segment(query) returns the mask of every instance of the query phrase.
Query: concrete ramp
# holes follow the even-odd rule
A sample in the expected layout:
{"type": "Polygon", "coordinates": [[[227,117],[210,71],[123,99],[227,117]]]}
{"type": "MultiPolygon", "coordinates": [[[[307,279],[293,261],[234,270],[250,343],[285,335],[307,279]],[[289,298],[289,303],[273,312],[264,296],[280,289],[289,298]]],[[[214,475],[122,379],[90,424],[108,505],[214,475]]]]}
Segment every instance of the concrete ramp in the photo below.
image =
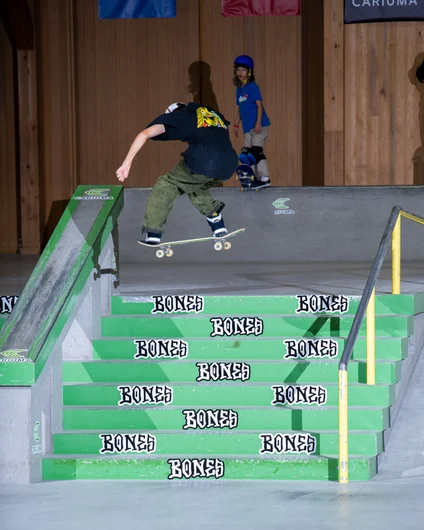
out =
{"type": "MultiPolygon", "coordinates": [[[[219,263],[239,264],[244,263],[266,263],[357,262],[372,262],[392,208],[396,205],[424,217],[424,187],[390,187],[300,188],[270,188],[255,192],[241,192],[237,189],[218,188],[212,191],[213,196],[227,203],[223,213],[229,231],[244,227],[248,230],[232,240],[233,248],[228,252],[215,252],[212,244],[204,243],[176,247],[172,263],[204,264],[219,263]]],[[[146,189],[125,189],[125,204],[120,220],[120,255],[122,263],[159,264],[153,251],[135,244],[140,237],[145,206],[150,190],[146,189]]],[[[178,199],[169,217],[164,240],[173,240],[209,236],[210,230],[205,220],[191,204],[185,195],[178,199]]],[[[407,260],[420,260],[424,259],[423,227],[404,220],[407,237],[403,238],[402,259],[407,260]]]]}

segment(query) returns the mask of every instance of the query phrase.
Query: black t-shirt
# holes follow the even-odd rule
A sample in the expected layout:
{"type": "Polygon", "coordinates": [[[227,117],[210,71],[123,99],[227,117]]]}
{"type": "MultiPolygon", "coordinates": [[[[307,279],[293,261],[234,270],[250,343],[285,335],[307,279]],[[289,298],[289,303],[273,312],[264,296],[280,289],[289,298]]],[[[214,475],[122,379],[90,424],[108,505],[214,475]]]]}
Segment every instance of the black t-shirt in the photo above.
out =
{"type": "Polygon", "coordinates": [[[157,124],[163,124],[166,132],[151,139],[161,141],[179,140],[188,143],[189,147],[182,155],[191,172],[222,180],[228,180],[234,173],[238,164],[238,157],[232,146],[228,129],[229,123],[223,115],[207,107],[194,103],[189,103],[186,107],[168,114],[163,114],[150,123],[148,127],[157,124]]]}

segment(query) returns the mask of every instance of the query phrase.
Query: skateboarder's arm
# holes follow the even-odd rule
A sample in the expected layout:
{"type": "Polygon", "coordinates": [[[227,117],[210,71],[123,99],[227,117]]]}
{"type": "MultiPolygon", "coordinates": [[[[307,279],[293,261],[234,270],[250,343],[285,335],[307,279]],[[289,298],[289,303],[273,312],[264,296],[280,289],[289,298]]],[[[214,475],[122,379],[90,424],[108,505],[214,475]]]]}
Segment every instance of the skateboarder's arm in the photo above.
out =
{"type": "Polygon", "coordinates": [[[126,157],[120,168],[116,172],[118,180],[123,181],[128,177],[129,172],[133,160],[136,155],[143,146],[148,139],[165,133],[165,126],[161,124],[156,124],[149,127],[138,134],[130,148],[126,157]]]}
{"type": "Polygon", "coordinates": [[[240,113],[240,108],[238,105],[236,118],[235,122],[234,127],[235,136],[238,137],[238,131],[239,123],[241,122],[240,113]]]}

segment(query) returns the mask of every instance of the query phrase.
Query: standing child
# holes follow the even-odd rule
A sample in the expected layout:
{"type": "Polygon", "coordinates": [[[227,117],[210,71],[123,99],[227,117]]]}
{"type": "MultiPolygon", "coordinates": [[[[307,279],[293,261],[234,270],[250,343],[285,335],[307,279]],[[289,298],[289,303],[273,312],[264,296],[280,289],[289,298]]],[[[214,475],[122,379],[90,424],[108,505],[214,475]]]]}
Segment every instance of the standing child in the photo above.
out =
{"type": "Polygon", "coordinates": [[[236,103],[238,107],[236,122],[234,128],[236,137],[238,137],[238,126],[241,120],[243,126],[244,138],[244,146],[239,157],[241,164],[245,164],[251,166],[255,174],[255,180],[252,185],[252,188],[261,188],[270,186],[271,182],[266,159],[264,152],[264,145],[268,135],[270,121],[265,111],[259,86],[255,82],[255,77],[253,72],[254,64],[253,60],[250,56],[242,55],[235,59],[234,64],[235,76],[233,82],[236,87],[236,103]]]}

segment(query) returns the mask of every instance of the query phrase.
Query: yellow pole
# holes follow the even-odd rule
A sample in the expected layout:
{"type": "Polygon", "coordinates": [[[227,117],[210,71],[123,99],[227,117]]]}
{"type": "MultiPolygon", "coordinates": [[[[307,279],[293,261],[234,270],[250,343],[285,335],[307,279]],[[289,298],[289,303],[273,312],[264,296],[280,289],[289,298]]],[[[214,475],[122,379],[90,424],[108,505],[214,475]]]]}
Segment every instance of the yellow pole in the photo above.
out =
{"type": "Polygon", "coordinates": [[[401,278],[401,214],[398,218],[392,236],[392,294],[400,294],[401,278]]]}
{"type": "Polygon", "coordinates": [[[376,369],[375,356],[375,286],[371,294],[367,309],[366,316],[366,357],[367,377],[367,381],[366,381],[368,385],[375,385],[375,373],[376,369]]]}
{"type": "Polygon", "coordinates": [[[348,483],[348,398],[347,369],[339,370],[339,463],[338,467],[339,473],[339,483],[348,483]]]}

